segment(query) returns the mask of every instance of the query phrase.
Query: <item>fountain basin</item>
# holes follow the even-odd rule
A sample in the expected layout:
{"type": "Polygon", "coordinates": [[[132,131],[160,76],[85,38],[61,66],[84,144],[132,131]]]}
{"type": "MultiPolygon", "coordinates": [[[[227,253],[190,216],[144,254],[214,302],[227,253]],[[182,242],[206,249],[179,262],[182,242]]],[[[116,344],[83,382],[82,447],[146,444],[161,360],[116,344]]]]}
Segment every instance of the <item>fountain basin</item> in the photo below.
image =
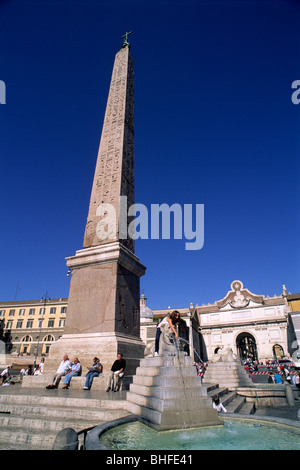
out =
{"type": "Polygon", "coordinates": [[[85,446],[87,450],[218,450],[300,450],[300,423],[288,420],[273,418],[241,416],[237,417],[231,414],[227,416],[222,415],[223,426],[213,426],[167,431],[158,431],[149,426],[139,417],[132,415],[96,427],[87,435],[85,446]]]}

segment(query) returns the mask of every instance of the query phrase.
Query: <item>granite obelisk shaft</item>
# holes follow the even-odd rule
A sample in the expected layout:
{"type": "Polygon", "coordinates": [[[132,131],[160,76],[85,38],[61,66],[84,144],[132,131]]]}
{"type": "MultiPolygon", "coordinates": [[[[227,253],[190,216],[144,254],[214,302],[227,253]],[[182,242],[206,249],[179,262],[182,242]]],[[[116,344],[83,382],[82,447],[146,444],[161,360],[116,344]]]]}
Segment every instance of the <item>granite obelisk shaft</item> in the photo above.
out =
{"type": "MultiPolygon", "coordinates": [[[[129,47],[123,47],[116,55],[113,70],[105,115],[91,195],[88,217],[84,239],[84,248],[107,243],[107,239],[101,240],[97,233],[97,227],[99,223],[98,208],[103,204],[111,204],[116,210],[116,236],[109,241],[119,241],[119,224],[120,207],[119,200],[120,196],[126,196],[128,208],[134,203],[134,66],[129,47]]],[[[131,238],[120,239],[122,244],[134,252],[134,244],[131,238]]]]}
{"type": "MultiPolygon", "coordinates": [[[[120,238],[120,195],[126,198],[128,208],[134,203],[134,76],[133,61],[130,51],[130,47],[127,42],[116,55],[112,75],[92,188],[83,246],[75,255],[67,258],[67,265],[72,271],[65,331],[61,339],[51,346],[50,357],[46,364],[50,364],[50,368],[54,369],[64,353],[80,358],[83,368],[90,363],[94,355],[99,356],[104,367],[104,371],[108,373],[117,353],[122,352],[127,362],[127,373],[133,373],[138,363],[138,359],[143,357],[144,344],[140,338],[140,319],[139,312],[140,290],[140,278],[145,272],[145,268],[134,254],[134,244],[131,238],[120,238]],[[112,231],[106,227],[106,214],[112,207],[115,214],[116,228],[112,231]],[[107,231],[107,237],[100,236],[107,231]]],[[[125,224],[127,229],[129,221],[126,214],[125,224]]],[[[121,226],[124,228],[124,219],[121,226]]]]}

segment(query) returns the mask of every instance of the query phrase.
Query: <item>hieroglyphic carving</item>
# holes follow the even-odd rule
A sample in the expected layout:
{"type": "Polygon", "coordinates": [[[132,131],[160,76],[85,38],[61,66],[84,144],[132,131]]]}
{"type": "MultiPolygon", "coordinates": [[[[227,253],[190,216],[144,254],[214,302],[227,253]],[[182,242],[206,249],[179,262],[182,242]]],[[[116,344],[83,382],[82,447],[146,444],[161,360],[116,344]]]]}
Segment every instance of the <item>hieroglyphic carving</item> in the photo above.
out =
{"type": "MultiPolygon", "coordinates": [[[[116,55],[111,81],[104,121],[100,143],[91,195],[89,211],[84,240],[84,248],[118,240],[118,226],[116,231],[117,235],[117,240],[106,239],[101,241],[97,236],[96,229],[99,218],[96,214],[97,207],[101,204],[109,203],[115,206],[117,221],[119,216],[119,196],[127,196],[128,207],[134,203],[134,87],[134,69],[133,60],[130,54],[129,47],[123,47],[116,55]]],[[[130,250],[134,252],[134,244],[132,239],[119,240],[130,250]]]]}

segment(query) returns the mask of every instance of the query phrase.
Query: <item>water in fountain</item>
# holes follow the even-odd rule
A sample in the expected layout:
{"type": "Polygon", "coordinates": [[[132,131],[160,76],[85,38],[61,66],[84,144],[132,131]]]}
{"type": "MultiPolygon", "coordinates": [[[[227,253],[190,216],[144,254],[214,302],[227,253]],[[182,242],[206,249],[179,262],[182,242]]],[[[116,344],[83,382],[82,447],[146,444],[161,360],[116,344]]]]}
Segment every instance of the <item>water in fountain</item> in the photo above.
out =
{"type": "Polygon", "coordinates": [[[300,432],[299,428],[277,425],[273,423],[259,422],[255,420],[246,420],[226,418],[223,426],[216,426],[207,428],[203,427],[195,429],[158,432],[138,422],[128,424],[117,427],[105,433],[101,438],[101,442],[110,450],[174,450],[178,451],[197,450],[300,450],[299,440],[300,432]]]}

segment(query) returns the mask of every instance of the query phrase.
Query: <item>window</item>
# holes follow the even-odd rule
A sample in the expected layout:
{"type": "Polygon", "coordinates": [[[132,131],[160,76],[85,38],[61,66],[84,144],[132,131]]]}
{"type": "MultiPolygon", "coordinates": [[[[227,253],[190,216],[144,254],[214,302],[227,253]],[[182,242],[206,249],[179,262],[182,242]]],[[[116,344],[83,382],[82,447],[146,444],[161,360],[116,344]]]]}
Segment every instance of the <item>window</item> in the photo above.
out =
{"type": "Polygon", "coordinates": [[[54,320],[49,320],[48,323],[48,327],[54,327],[54,320]]]}
{"type": "Polygon", "coordinates": [[[33,326],[33,320],[28,320],[26,326],[26,328],[32,328],[33,326]]]}
{"type": "Polygon", "coordinates": [[[31,336],[28,335],[26,336],[22,339],[22,342],[31,342],[32,340],[31,336]]]}
{"type": "Polygon", "coordinates": [[[61,312],[59,313],[64,314],[67,312],[67,307],[65,306],[66,307],[61,307],[61,312]]]}
{"type": "Polygon", "coordinates": [[[5,315],[5,310],[0,310],[0,317],[4,317],[5,315]]]}
{"type": "Polygon", "coordinates": [[[24,309],[20,309],[19,312],[19,316],[24,316],[25,314],[25,309],[23,308],[24,309]]]}
{"type": "Polygon", "coordinates": [[[60,319],[59,322],[59,327],[64,327],[65,325],[65,319],[60,319]]]}
{"type": "Polygon", "coordinates": [[[13,321],[7,321],[6,328],[7,330],[12,329],[12,327],[13,321]]]}
{"type": "Polygon", "coordinates": [[[44,315],[45,313],[45,308],[43,307],[44,308],[40,308],[39,311],[39,315],[44,315]]]}
{"type": "Polygon", "coordinates": [[[43,341],[46,342],[54,341],[54,337],[51,335],[46,335],[48,336],[44,337],[43,341]]]}
{"type": "Polygon", "coordinates": [[[56,312],[56,307],[51,307],[50,310],[50,314],[55,314],[56,312]]]}
{"type": "Polygon", "coordinates": [[[30,308],[29,311],[29,315],[34,315],[35,313],[35,308],[30,308]]]}
{"type": "Polygon", "coordinates": [[[15,312],[15,309],[11,309],[10,311],[9,309],[9,316],[14,316],[15,312]]]}
{"type": "Polygon", "coordinates": [[[42,328],[43,323],[43,319],[39,319],[38,322],[38,328],[42,328]]]}
{"type": "Polygon", "coordinates": [[[16,328],[22,328],[23,324],[23,320],[18,320],[16,326],[16,328]]]}

